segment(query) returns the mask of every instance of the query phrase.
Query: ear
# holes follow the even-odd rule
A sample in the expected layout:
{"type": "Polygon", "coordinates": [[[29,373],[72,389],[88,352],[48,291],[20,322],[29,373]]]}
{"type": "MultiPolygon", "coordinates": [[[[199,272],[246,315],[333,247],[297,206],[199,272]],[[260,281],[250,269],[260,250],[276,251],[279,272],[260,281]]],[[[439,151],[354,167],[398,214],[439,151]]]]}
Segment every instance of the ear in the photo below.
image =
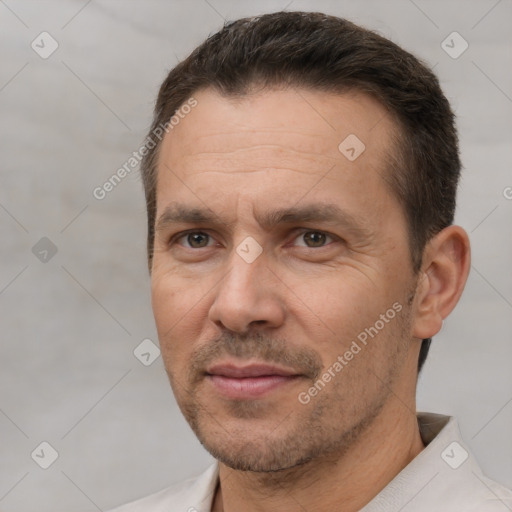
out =
{"type": "Polygon", "coordinates": [[[413,336],[420,339],[430,338],[441,330],[443,321],[451,312],[457,303],[461,295],[468,277],[470,266],[470,244],[468,236],[464,229],[459,226],[451,225],[441,231],[427,243],[423,255],[423,261],[416,292],[415,301],[415,317],[413,327],[413,336]]]}

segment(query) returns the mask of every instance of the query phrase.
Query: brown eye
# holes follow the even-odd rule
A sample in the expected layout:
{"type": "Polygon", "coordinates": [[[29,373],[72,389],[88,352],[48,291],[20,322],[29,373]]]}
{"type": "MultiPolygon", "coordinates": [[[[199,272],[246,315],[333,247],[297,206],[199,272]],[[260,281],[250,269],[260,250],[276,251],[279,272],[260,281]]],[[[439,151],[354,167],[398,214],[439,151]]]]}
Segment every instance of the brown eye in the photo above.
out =
{"type": "Polygon", "coordinates": [[[185,239],[187,243],[186,247],[195,248],[203,248],[208,246],[208,242],[210,237],[207,233],[201,232],[191,232],[183,235],[179,239],[185,239]]]}
{"type": "Polygon", "coordinates": [[[326,244],[327,240],[331,238],[330,236],[322,232],[311,231],[307,231],[298,236],[299,241],[301,239],[305,242],[305,246],[311,248],[322,247],[326,244]]]}

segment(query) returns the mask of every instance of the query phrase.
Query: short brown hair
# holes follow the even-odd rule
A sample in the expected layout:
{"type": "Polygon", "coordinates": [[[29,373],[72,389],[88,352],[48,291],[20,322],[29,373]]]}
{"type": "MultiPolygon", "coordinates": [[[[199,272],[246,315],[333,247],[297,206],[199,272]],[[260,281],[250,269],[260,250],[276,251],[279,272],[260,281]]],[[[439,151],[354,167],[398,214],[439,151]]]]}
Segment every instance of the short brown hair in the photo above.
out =
{"type": "MultiPolygon", "coordinates": [[[[424,247],[430,238],[454,221],[457,185],[461,167],[453,113],[436,77],[429,68],[414,56],[378,34],[337,17],[315,12],[277,12],[230,22],[195,49],[189,56],[170,71],[159,91],[150,134],[159,126],[166,123],[198,89],[211,88],[226,96],[242,96],[249,93],[254,86],[273,87],[287,86],[339,93],[355,90],[371,95],[384,105],[396,121],[398,131],[393,155],[389,155],[385,178],[392,192],[403,207],[407,222],[412,265],[415,272],[420,269],[424,247]]],[[[161,144],[157,143],[142,159],[141,168],[148,214],[148,263],[151,270],[154,239],[158,153],[161,144]]],[[[426,357],[430,343],[428,339],[423,341],[419,362],[420,370],[426,357]]]]}

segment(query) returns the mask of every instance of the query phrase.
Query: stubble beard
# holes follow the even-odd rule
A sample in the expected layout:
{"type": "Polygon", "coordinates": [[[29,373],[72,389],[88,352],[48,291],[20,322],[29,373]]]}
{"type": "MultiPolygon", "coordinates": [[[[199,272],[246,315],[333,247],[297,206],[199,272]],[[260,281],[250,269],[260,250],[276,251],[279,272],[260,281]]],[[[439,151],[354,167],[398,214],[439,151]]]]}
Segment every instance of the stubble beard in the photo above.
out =
{"type": "MultiPolygon", "coordinates": [[[[409,309],[406,305],[401,315],[397,315],[393,337],[396,341],[394,353],[387,355],[386,374],[377,377],[380,384],[377,393],[361,401],[357,399],[357,391],[352,391],[352,396],[348,398],[345,389],[351,387],[350,374],[346,383],[340,374],[326,386],[332,386],[332,390],[322,390],[307,406],[299,405],[296,393],[290,395],[290,412],[276,411],[281,417],[268,422],[272,426],[261,433],[253,430],[254,424],[261,424],[272,413],[266,403],[260,401],[230,400],[226,409],[229,419],[238,423],[237,428],[225,427],[217,418],[216,410],[200,400],[201,388],[205,382],[198,379],[191,381],[186,388],[177,384],[168,371],[170,381],[182,412],[200,442],[214,458],[234,470],[267,473],[281,472],[288,470],[307,471],[309,463],[316,459],[341,458],[374,422],[388,401],[404,360],[405,338],[410,322],[409,309]],[[311,408],[308,414],[304,413],[309,404],[311,408]],[[333,421],[332,417],[338,417],[340,421],[333,421]]],[[[275,339],[264,342],[267,353],[272,353],[275,339]]],[[[311,359],[310,366],[315,372],[314,383],[320,371],[311,359]]],[[[264,339],[257,333],[254,347],[264,339]]],[[[260,350],[250,355],[262,355],[260,350]]],[[[355,385],[364,385],[363,381],[355,385]]]]}

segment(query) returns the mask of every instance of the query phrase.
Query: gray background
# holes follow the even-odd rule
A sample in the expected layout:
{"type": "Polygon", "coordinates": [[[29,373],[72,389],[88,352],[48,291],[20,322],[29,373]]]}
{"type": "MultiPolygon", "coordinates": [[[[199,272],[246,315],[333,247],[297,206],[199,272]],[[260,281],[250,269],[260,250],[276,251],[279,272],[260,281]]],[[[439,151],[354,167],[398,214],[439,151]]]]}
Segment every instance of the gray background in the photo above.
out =
{"type": "Polygon", "coordinates": [[[458,116],[464,170],[456,221],[469,231],[473,249],[473,267],[463,298],[436,338],[418,388],[418,409],[458,416],[463,436],[489,476],[512,488],[512,311],[511,238],[512,199],[511,147],[512,115],[511,31],[512,1],[318,1],[284,0],[251,2],[220,0],[174,1],[108,0],[30,1],[0,0],[0,174],[0,313],[1,317],[0,388],[0,510],[11,512],[100,511],[159,489],[202,470],[211,461],[184,422],[175,403],[160,358],[146,367],[132,353],[144,338],[157,342],[150,305],[145,255],[145,209],[140,178],[133,172],[100,202],[92,194],[139,148],[148,127],[156,90],[170,68],[227,19],[277,10],[319,10],[345,17],[376,30],[424,59],[434,68],[458,116]],[[60,456],[48,469],[41,469],[30,456],[43,440],[51,444],[60,456]],[[451,32],[458,31],[470,46],[457,60],[449,56],[440,45],[451,32]],[[30,45],[45,30],[60,44],[48,59],[41,58],[30,45]],[[51,240],[58,250],[54,256],[31,250],[43,236],[51,240]]]}

